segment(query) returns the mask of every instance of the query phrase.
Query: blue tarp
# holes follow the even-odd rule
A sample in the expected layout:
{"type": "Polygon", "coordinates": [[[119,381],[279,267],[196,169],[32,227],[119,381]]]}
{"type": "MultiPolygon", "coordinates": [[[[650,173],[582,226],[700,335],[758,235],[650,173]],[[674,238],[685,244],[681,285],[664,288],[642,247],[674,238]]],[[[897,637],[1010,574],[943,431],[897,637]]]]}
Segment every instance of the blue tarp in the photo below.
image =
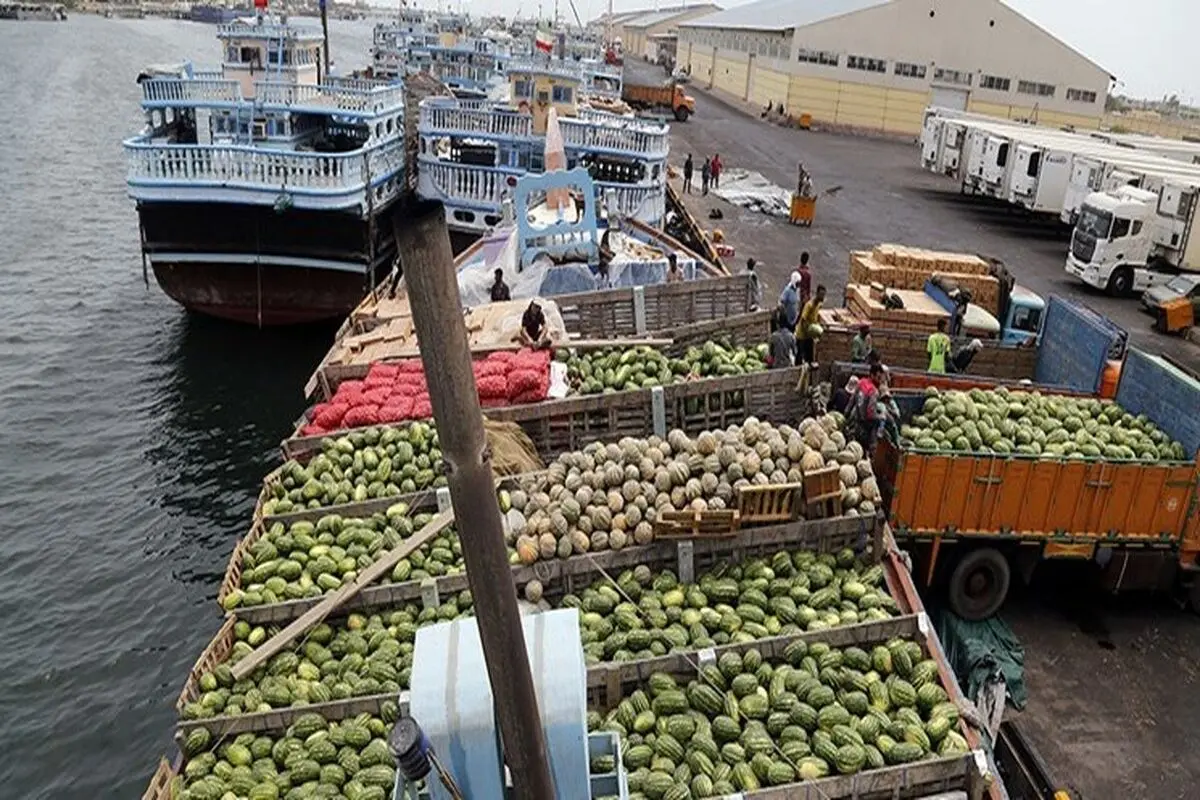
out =
{"type": "Polygon", "coordinates": [[[1040,384],[1060,386],[1086,393],[1096,393],[1099,389],[1105,365],[1115,344],[1125,336],[1124,332],[1106,319],[1084,307],[1056,296],[1050,296],[1040,339],[1038,357],[1035,369],[1035,381],[1040,384]]]}
{"type": "Polygon", "coordinates": [[[1194,458],[1200,446],[1200,382],[1160,357],[1147,354],[1131,347],[1126,355],[1115,401],[1130,414],[1143,414],[1174,439],[1182,444],[1189,458],[1194,458]]]}

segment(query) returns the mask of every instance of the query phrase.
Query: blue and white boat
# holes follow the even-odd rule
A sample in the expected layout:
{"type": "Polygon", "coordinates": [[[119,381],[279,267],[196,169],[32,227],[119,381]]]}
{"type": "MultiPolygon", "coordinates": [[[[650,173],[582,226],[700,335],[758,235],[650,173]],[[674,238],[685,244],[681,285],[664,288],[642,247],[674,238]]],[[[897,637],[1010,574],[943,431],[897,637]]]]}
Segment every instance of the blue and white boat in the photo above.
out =
{"type": "Polygon", "coordinates": [[[142,133],[125,141],[129,193],[137,201],[143,253],[165,293],[190,310],[260,325],[299,323],[343,316],[390,270],[397,255],[390,227],[379,222],[406,189],[403,86],[391,82],[333,77],[325,73],[322,35],[261,15],[217,27],[223,59],[219,70],[201,70],[190,65],[146,71],[140,78],[147,124],[142,133]]]}
{"type": "Polygon", "coordinates": [[[565,150],[565,169],[581,167],[591,176],[598,196],[606,199],[612,211],[658,228],[663,223],[666,206],[666,163],[669,147],[668,126],[663,122],[605,110],[619,107],[614,96],[620,92],[620,73],[597,63],[532,57],[509,64],[502,100],[470,100],[453,97],[430,97],[420,103],[417,128],[420,142],[417,159],[418,195],[443,202],[452,233],[475,236],[501,222],[501,207],[523,175],[547,170],[544,158],[549,111],[556,112],[565,150]],[[606,79],[613,85],[596,98],[595,82],[606,79]]]}

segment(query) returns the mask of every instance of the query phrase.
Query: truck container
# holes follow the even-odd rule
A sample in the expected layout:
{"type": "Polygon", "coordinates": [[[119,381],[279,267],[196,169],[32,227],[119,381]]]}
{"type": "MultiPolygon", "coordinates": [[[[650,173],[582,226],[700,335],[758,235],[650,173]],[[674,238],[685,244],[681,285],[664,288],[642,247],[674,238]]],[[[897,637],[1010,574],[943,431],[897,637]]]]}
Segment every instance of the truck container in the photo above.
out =
{"type": "MultiPolygon", "coordinates": [[[[1108,590],[1187,589],[1192,605],[1200,605],[1200,582],[1195,581],[1200,544],[1200,512],[1197,508],[1200,437],[1200,381],[1162,358],[1129,349],[1115,401],[1130,414],[1142,414],[1183,446],[1186,460],[1155,462],[935,451],[900,448],[884,440],[875,453],[875,469],[883,493],[885,510],[898,539],[914,557],[914,574],[923,584],[945,588],[951,608],[966,619],[985,619],[1001,607],[1015,572],[1026,582],[1042,559],[1069,559],[1094,563],[1102,586],[1108,590]]],[[[925,400],[924,392],[896,392],[904,419],[918,412],[925,400]]]]}
{"type": "Polygon", "coordinates": [[[1200,174],[1200,167],[1182,163],[1166,162],[1156,159],[1148,162],[1145,156],[1139,153],[1129,152],[1114,156],[1094,153],[1076,153],[1072,159],[1059,219],[1067,224],[1074,226],[1082,206],[1091,193],[1110,190],[1127,185],[1156,192],[1164,180],[1176,177],[1189,178],[1200,174]]]}
{"type": "Polygon", "coordinates": [[[1164,179],[1155,191],[1130,186],[1089,194],[1072,232],[1070,248],[1066,261],[1066,272],[1087,284],[1116,296],[1128,296],[1167,282],[1180,273],[1200,271],[1200,236],[1195,232],[1200,176],[1164,179]]]}
{"type": "Polygon", "coordinates": [[[686,93],[680,83],[672,80],[662,84],[637,84],[625,83],[622,89],[622,99],[634,108],[667,111],[674,115],[676,121],[685,122],[695,111],[695,99],[686,93]]]}

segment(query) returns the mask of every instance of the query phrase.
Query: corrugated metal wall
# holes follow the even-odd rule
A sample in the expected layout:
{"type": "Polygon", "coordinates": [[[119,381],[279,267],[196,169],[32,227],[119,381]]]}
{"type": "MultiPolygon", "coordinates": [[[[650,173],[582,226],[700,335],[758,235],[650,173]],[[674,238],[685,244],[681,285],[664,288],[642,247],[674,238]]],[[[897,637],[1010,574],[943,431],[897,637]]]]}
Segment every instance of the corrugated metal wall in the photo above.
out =
{"type": "Polygon", "coordinates": [[[746,61],[724,56],[719,51],[716,56],[713,72],[713,86],[736,96],[744,99],[745,94],[748,65],[746,61]]]}
{"type": "MultiPolygon", "coordinates": [[[[1031,107],[990,103],[981,101],[972,96],[968,104],[968,111],[995,117],[1014,119],[1027,119],[1035,117],[1035,110],[1031,107]]],[[[1040,109],[1036,111],[1036,118],[1039,124],[1049,126],[1061,126],[1068,125],[1080,128],[1097,128],[1100,122],[1099,118],[1040,109]]]]}
{"type": "Polygon", "coordinates": [[[784,73],[761,66],[756,65],[751,78],[751,89],[749,101],[759,106],[765,107],[768,102],[776,105],[787,102],[789,91],[789,76],[784,73]]]}
{"type": "Polygon", "coordinates": [[[802,76],[790,76],[787,110],[790,115],[811,114],[814,122],[907,134],[920,133],[923,117],[923,112],[929,101],[928,93],[802,76]]]}

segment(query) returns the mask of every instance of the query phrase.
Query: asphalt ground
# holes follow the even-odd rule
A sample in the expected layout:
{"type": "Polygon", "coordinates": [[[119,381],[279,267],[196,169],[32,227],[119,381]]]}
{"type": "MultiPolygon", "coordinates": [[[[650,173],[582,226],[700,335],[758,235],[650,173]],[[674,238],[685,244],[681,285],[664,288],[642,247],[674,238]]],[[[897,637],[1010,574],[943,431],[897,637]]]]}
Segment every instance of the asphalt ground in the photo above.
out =
{"type": "MultiPolygon", "coordinates": [[[[1133,298],[1115,299],[1084,285],[1064,271],[1070,230],[1056,220],[1036,219],[1005,204],[962,195],[953,180],[921,170],[916,142],[786,128],[760,120],[756,108],[692,85],[688,90],[696,99],[696,114],[688,122],[671,124],[671,164],[679,168],[690,152],[696,165],[695,192],[684,200],[703,225],[721,230],[737,254],[727,265],[739,270],[751,256],[759,260],[765,303],[775,298],[804,250],[810,253],[816,283],[826,284],[830,298],[841,298],[848,271],[849,253],[885,242],[985,255],[1003,260],[1018,282],[1045,297],[1055,293],[1082,302],[1129,332],[1132,344],[1153,354],[1166,354],[1200,373],[1200,345],[1151,330],[1151,319],[1133,298]],[[712,195],[699,196],[699,165],[712,154],[719,154],[726,170],[742,168],[755,171],[789,191],[795,186],[797,162],[804,162],[818,194],[841,187],[817,200],[816,219],[811,228],[792,226],[785,220],[738,208],[712,195]],[[712,221],[707,216],[712,208],[720,209],[724,218],[712,221]]],[[[665,78],[661,68],[631,59],[626,65],[626,80],[657,82],[665,78]]]]}
{"type": "MultiPolygon", "coordinates": [[[[691,86],[697,113],[689,122],[672,124],[670,162],[678,168],[691,152],[698,169],[705,156],[719,153],[726,168],[750,168],[790,191],[795,182],[797,161],[805,163],[818,193],[842,187],[818,200],[814,225],[807,229],[735,207],[713,196],[690,195],[684,200],[705,226],[720,229],[737,253],[728,266],[739,270],[750,255],[760,260],[765,302],[772,302],[804,250],[811,254],[816,282],[826,285],[832,298],[841,298],[848,271],[848,253],[884,242],[977,253],[1002,259],[1020,283],[1045,296],[1055,293],[1084,303],[1129,331],[1132,344],[1149,352],[1168,355],[1200,372],[1200,345],[1155,333],[1135,300],[1111,298],[1090,289],[1064,273],[1069,231],[1058,223],[1035,220],[1008,207],[962,196],[953,181],[921,170],[916,142],[794,130],[766,123],[745,103],[691,86]],[[722,209],[722,220],[707,219],[711,208],[722,209]]],[[[1111,596],[1091,587],[1088,565],[1050,563],[1039,566],[1032,585],[1014,590],[1001,614],[1024,644],[1028,707],[1008,715],[1019,721],[1057,778],[1086,800],[1161,800],[1200,796],[1200,763],[1193,758],[1193,732],[1200,727],[1200,692],[1196,691],[1200,644],[1200,619],[1168,596],[1111,596]]],[[[662,81],[662,69],[630,60],[625,80],[662,81]]]]}

